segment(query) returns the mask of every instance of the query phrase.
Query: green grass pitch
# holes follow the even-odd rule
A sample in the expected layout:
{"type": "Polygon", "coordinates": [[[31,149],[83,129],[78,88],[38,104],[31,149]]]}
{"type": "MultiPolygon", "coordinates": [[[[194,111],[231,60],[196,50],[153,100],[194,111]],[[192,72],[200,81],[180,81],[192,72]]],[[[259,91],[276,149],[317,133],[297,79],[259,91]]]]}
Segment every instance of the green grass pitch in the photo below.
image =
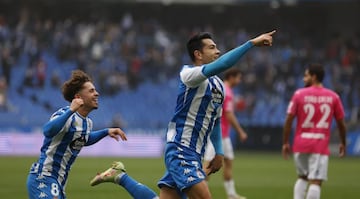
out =
{"type": "MultiPolygon", "coordinates": [[[[236,185],[238,192],[246,196],[250,199],[287,199],[292,198],[292,190],[294,182],[296,178],[293,161],[286,161],[281,158],[280,154],[266,154],[242,152],[236,155],[234,166],[234,174],[236,185]]],[[[164,169],[163,160],[160,158],[98,158],[89,158],[80,156],[75,163],[70,174],[67,189],[67,198],[74,199],[131,199],[124,189],[113,184],[104,184],[93,187],[89,187],[89,181],[96,173],[109,167],[113,160],[120,160],[124,162],[129,175],[152,188],[158,193],[159,191],[156,185],[157,180],[162,176],[164,169]]],[[[327,199],[355,199],[360,198],[360,158],[350,158],[340,159],[336,157],[330,157],[329,180],[323,185],[322,194],[322,198],[327,199]]],[[[27,198],[26,188],[25,184],[28,171],[31,163],[37,159],[34,157],[0,157],[0,198],[9,198],[20,199],[27,198]]],[[[211,177],[209,185],[214,199],[225,199],[223,184],[221,177],[221,171],[211,177]]]]}

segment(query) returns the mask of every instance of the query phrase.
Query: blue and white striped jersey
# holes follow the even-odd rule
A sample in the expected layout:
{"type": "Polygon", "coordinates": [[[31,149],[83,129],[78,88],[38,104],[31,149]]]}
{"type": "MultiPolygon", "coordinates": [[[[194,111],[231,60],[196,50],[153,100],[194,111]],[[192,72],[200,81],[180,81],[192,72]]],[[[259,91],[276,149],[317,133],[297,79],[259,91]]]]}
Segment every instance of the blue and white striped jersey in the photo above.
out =
{"type": "Polygon", "coordinates": [[[44,127],[44,134],[45,136],[43,144],[41,148],[41,153],[38,162],[33,165],[30,173],[35,173],[41,176],[50,176],[56,179],[60,185],[65,186],[70,169],[83,146],[87,143],[92,127],[92,121],[90,118],[81,116],[77,112],[73,113],[68,107],[64,107],[55,112],[51,117],[49,122],[44,127]],[[61,120],[55,120],[61,118],[61,120]]]}
{"type": "Polygon", "coordinates": [[[167,135],[167,142],[174,142],[195,152],[203,156],[209,136],[213,129],[216,120],[221,117],[223,100],[224,100],[224,88],[222,80],[218,76],[206,77],[203,73],[203,66],[199,67],[184,65],[180,73],[180,80],[179,91],[177,99],[177,103],[174,115],[168,126],[167,135]]]}

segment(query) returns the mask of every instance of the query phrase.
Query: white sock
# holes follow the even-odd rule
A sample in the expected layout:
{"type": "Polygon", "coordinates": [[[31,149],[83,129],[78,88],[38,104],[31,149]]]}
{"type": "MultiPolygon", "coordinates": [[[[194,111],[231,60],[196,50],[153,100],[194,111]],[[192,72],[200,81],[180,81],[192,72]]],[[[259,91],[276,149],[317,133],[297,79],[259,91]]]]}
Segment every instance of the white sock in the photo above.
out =
{"type": "Polygon", "coordinates": [[[293,195],[294,199],[304,199],[305,197],[306,191],[308,184],[309,183],[305,180],[304,179],[298,178],[294,186],[294,191],[293,195]]]}
{"type": "Polygon", "coordinates": [[[321,187],[320,186],[315,184],[311,184],[309,187],[307,194],[307,195],[306,199],[320,199],[321,189],[321,187]]]}
{"type": "Polygon", "coordinates": [[[225,190],[228,196],[236,195],[235,187],[233,179],[230,179],[232,180],[224,181],[224,184],[225,190]]]}

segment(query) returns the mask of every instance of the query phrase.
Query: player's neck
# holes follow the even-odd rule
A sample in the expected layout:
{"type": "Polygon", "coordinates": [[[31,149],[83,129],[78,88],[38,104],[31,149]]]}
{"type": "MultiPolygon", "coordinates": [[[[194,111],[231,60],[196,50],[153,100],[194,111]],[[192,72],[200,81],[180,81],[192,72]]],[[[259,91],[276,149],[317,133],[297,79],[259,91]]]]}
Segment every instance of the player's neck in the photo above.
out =
{"type": "Polygon", "coordinates": [[[204,65],[204,63],[202,61],[198,60],[197,60],[193,62],[193,66],[195,66],[195,67],[204,65]]]}
{"type": "Polygon", "coordinates": [[[87,117],[90,112],[91,111],[89,111],[85,109],[80,108],[77,110],[78,114],[79,114],[83,117],[85,117],[83,118],[87,117]]]}
{"type": "Polygon", "coordinates": [[[314,87],[319,87],[319,88],[323,87],[322,83],[315,83],[311,85],[314,87]]]}

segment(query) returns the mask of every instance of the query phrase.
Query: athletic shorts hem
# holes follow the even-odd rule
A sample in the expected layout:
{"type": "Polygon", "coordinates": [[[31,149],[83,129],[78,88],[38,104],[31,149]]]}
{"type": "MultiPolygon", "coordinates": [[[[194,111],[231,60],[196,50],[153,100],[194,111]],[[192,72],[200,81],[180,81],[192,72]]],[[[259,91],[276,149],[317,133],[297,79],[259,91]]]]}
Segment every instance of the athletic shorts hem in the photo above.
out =
{"type": "Polygon", "coordinates": [[[190,188],[195,185],[200,183],[206,179],[199,179],[195,181],[194,181],[191,183],[189,183],[185,186],[181,187],[180,190],[182,192],[186,189],[190,188]]]}
{"type": "Polygon", "coordinates": [[[161,188],[160,189],[164,187],[168,187],[174,189],[176,189],[176,187],[172,185],[169,185],[171,184],[164,182],[166,181],[159,181],[157,185],[159,187],[157,188],[161,188]]]}

